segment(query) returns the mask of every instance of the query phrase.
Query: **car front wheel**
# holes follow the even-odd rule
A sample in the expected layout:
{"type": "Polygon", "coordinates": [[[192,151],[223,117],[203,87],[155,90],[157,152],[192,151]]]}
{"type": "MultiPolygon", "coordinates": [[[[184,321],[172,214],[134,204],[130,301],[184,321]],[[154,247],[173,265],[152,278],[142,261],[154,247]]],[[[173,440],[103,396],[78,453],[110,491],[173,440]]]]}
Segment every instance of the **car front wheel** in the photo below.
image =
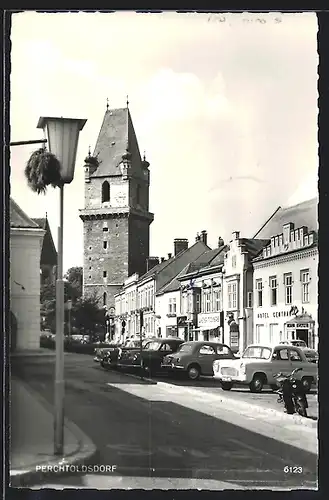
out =
{"type": "Polygon", "coordinates": [[[257,374],[255,375],[254,375],[253,379],[249,385],[250,391],[254,393],[257,393],[262,391],[264,384],[264,378],[261,374],[257,374]]]}
{"type": "Polygon", "coordinates": [[[304,377],[303,379],[302,377],[302,382],[304,390],[308,393],[310,392],[312,384],[312,379],[308,378],[309,377],[304,377]]]}
{"type": "Polygon", "coordinates": [[[228,391],[232,389],[233,385],[233,383],[231,382],[221,382],[221,386],[224,391],[228,391]]]}

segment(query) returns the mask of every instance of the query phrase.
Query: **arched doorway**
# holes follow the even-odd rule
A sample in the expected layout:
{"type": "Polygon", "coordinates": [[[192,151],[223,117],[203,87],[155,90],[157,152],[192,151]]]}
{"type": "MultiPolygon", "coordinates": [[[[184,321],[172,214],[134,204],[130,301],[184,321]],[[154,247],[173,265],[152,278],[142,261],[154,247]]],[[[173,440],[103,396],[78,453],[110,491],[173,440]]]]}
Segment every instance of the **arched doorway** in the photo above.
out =
{"type": "Polygon", "coordinates": [[[12,352],[16,349],[17,341],[17,321],[16,317],[12,311],[10,311],[9,324],[9,335],[10,351],[12,352]]]}

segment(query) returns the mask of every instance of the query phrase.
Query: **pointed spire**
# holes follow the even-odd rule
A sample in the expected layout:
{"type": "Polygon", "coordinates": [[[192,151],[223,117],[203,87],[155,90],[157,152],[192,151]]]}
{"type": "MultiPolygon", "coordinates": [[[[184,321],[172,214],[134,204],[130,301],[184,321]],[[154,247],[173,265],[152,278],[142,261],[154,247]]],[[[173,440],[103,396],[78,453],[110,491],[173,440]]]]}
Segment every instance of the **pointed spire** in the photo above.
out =
{"type": "Polygon", "coordinates": [[[150,166],[150,164],[146,159],[146,153],[144,149],[144,151],[142,163],[142,167],[146,169],[150,166]]]}
{"type": "Polygon", "coordinates": [[[129,108],[129,104],[128,95],[126,97],[126,102],[127,108],[129,108]]]}
{"type": "Polygon", "coordinates": [[[109,109],[109,101],[107,97],[106,102],[106,108],[108,112],[109,109]]]}
{"type": "Polygon", "coordinates": [[[91,154],[91,148],[89,144],[88,151],[88,155],[90,158],[91,154]]]}
{"type": "Polygon", "coordinates": [[[146,153],[144,149],[143,158],[144,163],[146,160],[146,153]]]}
{"type": "Polygon", "coordinates": [[[47,221],[47,210],[46,212],[46,217],[45,217],[47,221]]]}

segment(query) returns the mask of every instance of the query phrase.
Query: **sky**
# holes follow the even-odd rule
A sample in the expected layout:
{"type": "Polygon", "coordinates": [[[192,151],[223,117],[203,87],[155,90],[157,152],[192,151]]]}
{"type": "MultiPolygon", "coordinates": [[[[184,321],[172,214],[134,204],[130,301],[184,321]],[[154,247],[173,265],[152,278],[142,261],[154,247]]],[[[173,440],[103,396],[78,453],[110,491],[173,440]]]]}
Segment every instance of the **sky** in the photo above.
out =
{"type": "MultiPolygon", "coordinates": [[[[219,235],[229,242],[232,231],[240,231],[241,237],[252,237],[279,205],[290,205],[317,196],[318,147],[317,136],[317,64],[317,19],[315,13],[211,14],[165,12],[161,14],[128,12],[104,13],[46,13],[25,12],[13,14],[11,38],[11,102],[10,106],[11,142],[43,138],[43,132],[35,127],[40,116],[58,116],[86,118],[87,122],[80,135],[74,181],[65,187],[64,240],[64,269],[83,264],[83,232],[78,210],[84,207],[84,161],[89,145],[94,149],[108,101],[110,108],[125,107],[128,94],[129,106],[141,153],[145,150],[151,167],[150,210],[156,215],[150,231],[150,255],[164,256],[173,251],[173,238],[187,238],[194,244],[196,233],[207,229],[209,246],[216,247],[219,235]]],[[[56,246],[59,217],[59,190],[50,187],[45,195],[37,195],[28,188],[24,175],[25,164],[36,145],[11,147],[11,196],[30,217],[48,217],[56,246]]]]}

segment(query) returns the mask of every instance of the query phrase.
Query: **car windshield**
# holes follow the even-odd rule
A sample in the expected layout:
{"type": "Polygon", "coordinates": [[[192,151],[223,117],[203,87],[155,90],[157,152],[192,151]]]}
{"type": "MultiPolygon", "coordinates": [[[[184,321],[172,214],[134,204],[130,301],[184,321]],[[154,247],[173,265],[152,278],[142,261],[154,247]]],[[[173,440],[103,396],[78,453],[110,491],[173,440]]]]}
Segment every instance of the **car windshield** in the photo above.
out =
{"type": "Polygon", "coordinates": [[[149,350],[158,350],[160,348],[161,344],[160,342],[154,341],[155,342],[150,342],[145,345],[144,348],[144,349],[149,350]]]}
{"type": "Polygon", "coordinates": [[[183,344],[179,347],[178,351],[181,353],[183,352],[186,353],[191,353],[193,349],[193,345],[189,344],[183,344]]]}
{"type": "Polygon", "coordinates": [[[258,346],[249,346],[244,352],[241,358],[267,359],[266,360],[270,358],[271,353],[271,349],[266,347],[258,346]]]}

